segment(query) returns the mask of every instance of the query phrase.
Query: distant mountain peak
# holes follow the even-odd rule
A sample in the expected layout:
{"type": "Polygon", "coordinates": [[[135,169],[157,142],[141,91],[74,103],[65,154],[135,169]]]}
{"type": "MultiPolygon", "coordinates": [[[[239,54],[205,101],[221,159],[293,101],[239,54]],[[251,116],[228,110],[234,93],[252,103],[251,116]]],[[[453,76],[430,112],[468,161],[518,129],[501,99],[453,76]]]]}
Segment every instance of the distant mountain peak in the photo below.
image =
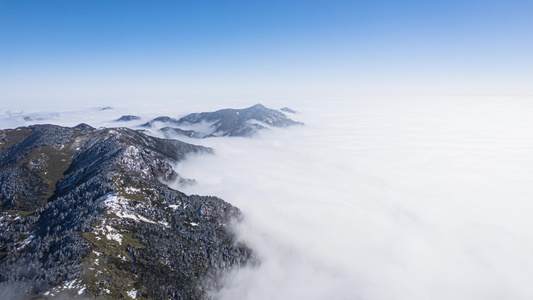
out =
{"type": "Polygon", "coordinates": [[[158,117],[140,126],[154,128],[158,124],[163,126],[159,130],[168,137],[172,137],[176,134],[197,138],[215,137],[222,136],[243,136],[247,137],[252,136],[260,130],[267,129],[270,127],[287,127],[295,125],[303,125],[303,123],[295,121],[289,118],[282,112],[268,108],[261,104],[256,104],[250,107],[241,109],[223,109],[212,112],[193,113],[185,116],[179,119],[175,119],[167,116],[158,117]]]}
{"type": "Polygon", "coordinates": [[[142,119],[138,116],[132,115],[124,115],[119,118],[120,119],[114,120],[117,122],[126,122],[131,121],[138,120],[142,119]]]}
{"type": "Polygon", "coordinates": [[[177,124],[178,124],[178,120],[174,118],[172,118],[168,116],[161,116],[139,126],[144,127],[148,127],[148,128],[152,127],[158,123],[177,124]]]}
{"type": "Polygon", "coordinates": [[[297,112],[287,107],[284,107],[280,109],[281,111],[289,113],[294,114],[297,112]]]}
{"type": "Polygon", "coordinates": [[[259,103],[257,104],[256,104],[250,107],[250,109],[267,109],[266,107],[259,103]]]}

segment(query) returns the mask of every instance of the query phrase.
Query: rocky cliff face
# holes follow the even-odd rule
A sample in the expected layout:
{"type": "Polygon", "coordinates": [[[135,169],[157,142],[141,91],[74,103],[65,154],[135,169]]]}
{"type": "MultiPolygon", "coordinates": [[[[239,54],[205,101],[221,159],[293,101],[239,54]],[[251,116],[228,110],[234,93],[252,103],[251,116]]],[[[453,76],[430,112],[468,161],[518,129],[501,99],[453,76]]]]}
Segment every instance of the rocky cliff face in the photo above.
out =
{"type": "Polygon", "coordinates": [[[113,299],[208,299],[208,290],[219,288],[222,274],[230,269],[252,262],[252,251],[245,245],[238,243],[231,231],[231,224],[241,216],[238,209],[218,198],[183,194],[168,187],[164,182],[179,179],[169,163],[181,160],[189,153],[212,151],[210,149],[173,140],[158,139],[130,129],[122,128],[97,130],[87,125],[82,124],[72,128],[49,125],[39,125],[0,131],[0,289],[13,291],[8,296],[14,299],[34,297],[45,298],[61,293],[113,299]]]}

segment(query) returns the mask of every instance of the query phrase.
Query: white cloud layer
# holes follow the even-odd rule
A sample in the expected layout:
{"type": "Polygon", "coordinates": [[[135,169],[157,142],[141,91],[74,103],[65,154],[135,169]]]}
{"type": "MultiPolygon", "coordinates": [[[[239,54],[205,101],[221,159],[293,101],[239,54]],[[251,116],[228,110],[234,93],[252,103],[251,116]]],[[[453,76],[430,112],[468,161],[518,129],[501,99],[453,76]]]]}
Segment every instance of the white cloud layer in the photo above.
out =
{"type": "Polygon", "coordinates": [[[222,299],[388,299],[431,300],[448,299],[533,299],[533,261],[533,125],[533,103],[530,98],[458,97],[379,97],[368,97],[363,100],[341,101],[251,102],[170,102],[154,104],[148,100],[111,105],[114,109],[64,107],[49,114],[31,106],[22,111],[0,109],[0,123],[3,128],[39,123],[53,123],[72,126],[83,121],[95,127],[137,125],[161,115],[179,117],[191,112],[214,110],[226,107],[245,107],[260,102],[274,108],[288,106],[301,112],[293,117],[307,126],[269,130],[254,138],[218,138],[186,141],[213,147],[217,154],[191,157],[175,167],[182,176],[197,179],[198,185],[178,187],[185,192],[218,196],[240,208],[245,215],[245,221],[237,229],[240,238],[256,250],[261,262],[260,267],[237,270],[229,276],[227,286],[217,294],[222,299]],[[112,123],[123,114],[136,114],[144,118],[137,123],[112,123]],[[23,118],[29,114],[35,118],[28,121],[23,118]]]}
{"type": "Polygon", "coordinates": [[[223,299],[527,299],[533,298],[530,285],[533,278],[533,201],[533,119],[533,104],[526,99],[455,98],[449,99],[331,102],[321,102],[293,107],[303,112],[297,118],[308,126],[265,132],[255,139],[223,138],[204,140],[203,144],[216,148],[216,155],[193,157],[177,166],[179,174],[198,180],[197,186],[181,187],[188,193],[217,195],[241,208],[247,219],[238,229],[241,238],[256,250],[262,262],[260,266],[234,272],[219,295],[223,299]]]}

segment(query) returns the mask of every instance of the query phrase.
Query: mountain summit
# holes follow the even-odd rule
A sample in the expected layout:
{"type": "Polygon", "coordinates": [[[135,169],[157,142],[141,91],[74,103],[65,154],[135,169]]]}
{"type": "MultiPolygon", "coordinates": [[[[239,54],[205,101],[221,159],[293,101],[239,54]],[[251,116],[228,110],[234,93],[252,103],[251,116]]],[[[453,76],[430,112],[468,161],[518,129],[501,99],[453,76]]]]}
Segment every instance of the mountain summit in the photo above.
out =
{"type": "Polygon", "coordinates": [[[246,109],[224,109],[212,112],[193,113],[178,119],[165,116],[156,118],[149,122],[140,126],[152,128],[159,127],[162,132],[168,136],[175,134],[184,135],[195,138],[199,138],[225,136],[243,136],[248,137],[254,135],[257,131],[273,127],[285,127],[304,124],[292,120],[283,113],[279,111],[267,108],[259,103],[246,109]]]}
{"type": "Polygon", "coordinates": [[[167,186],[165,182],[180,178],[170,164],[180,161],[189,153],[211,152],[211,149],[174,140],[156,138],[128,128],[96,129],[84,124],[72,128],[49,125],[38,125],[0,131],[0,289],[4,296],[16,299],[38,295],[45,298],[63,293],[113,299],[209,299],[208,291],[219,288],[222,275],[232,268],[241,266],[253,261],[252,251],[245,245],[237,242],[230,228],[232,221],[240,218],[240,210],[219,198],[184,194],[167,186]]]}

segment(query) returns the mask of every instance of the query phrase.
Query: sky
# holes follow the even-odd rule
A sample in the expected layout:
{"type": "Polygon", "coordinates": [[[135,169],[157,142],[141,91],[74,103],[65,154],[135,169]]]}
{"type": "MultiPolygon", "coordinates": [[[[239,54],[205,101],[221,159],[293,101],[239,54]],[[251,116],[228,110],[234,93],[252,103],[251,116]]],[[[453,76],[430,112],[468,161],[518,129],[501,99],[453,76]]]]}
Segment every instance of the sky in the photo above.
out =
{"type": "Polygon", "coordinates": [[[533,74],[532,1],[476,1],[472,0],[424,1],[316,1],[78,1],[1,1],[0,5],[0,102],[14,107],[43,101],[60,103],[125,99],[247,99],[348,97],[363,94],[531,95],[533,74]]]}

